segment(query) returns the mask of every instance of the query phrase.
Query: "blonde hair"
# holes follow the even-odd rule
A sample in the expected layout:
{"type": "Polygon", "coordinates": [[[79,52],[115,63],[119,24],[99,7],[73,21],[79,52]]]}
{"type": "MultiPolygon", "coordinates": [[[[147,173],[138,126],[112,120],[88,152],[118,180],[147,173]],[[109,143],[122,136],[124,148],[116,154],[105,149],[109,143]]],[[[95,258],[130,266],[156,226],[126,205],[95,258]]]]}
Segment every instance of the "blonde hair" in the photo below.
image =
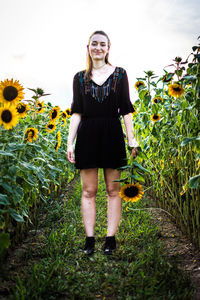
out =
{"type": "MultiPolygon", "coordinates": [[[[93,63],[90,55],[88,51],[87,56],[87,64],[85,76],[86,79],[90,80],[92,75],[92,71],[93,63]]],[[[102,35],[106,37],[108,41],[108,45],[109,49],[111,44],[110,41],[110,40],[107,34],[103,31],[96,31],[94,32],[93,32],[89,38],[88,45],[90,44],[91,38],[94,36],[92,35],[98,34],[102,35]]],[[[109,53],[107,53],[105,59],[105,63],[111,65],[108,59],[109,53]]]]}

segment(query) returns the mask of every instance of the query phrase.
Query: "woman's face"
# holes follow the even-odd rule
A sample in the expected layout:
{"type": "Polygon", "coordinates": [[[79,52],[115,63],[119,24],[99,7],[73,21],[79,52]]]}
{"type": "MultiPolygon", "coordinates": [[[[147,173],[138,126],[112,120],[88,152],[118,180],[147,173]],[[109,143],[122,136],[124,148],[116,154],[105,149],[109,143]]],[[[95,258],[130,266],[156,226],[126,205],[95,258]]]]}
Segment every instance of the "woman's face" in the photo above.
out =
{"type": "Polygon", "coordinates": [[[106,54],[109,52],[108,40],[107,40],[106,36],[100,34],[96,34],[94,35],[93,35],[88,46],[88,50],[90,57],[91,55],[92,60],[101,60],[105,61],[106,54]]]}

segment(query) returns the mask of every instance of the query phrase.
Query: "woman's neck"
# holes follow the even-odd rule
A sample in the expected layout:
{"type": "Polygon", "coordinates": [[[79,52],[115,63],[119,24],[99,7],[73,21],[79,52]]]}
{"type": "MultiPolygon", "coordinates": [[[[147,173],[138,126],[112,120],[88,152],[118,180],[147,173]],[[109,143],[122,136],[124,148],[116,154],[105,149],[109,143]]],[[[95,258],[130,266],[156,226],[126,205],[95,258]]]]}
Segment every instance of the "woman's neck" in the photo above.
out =
{"type": "Polygon", "coordinates": [[[97,70],[102,68],[106,65],[105,61],[93,61],[93,69],[97,70]]]}

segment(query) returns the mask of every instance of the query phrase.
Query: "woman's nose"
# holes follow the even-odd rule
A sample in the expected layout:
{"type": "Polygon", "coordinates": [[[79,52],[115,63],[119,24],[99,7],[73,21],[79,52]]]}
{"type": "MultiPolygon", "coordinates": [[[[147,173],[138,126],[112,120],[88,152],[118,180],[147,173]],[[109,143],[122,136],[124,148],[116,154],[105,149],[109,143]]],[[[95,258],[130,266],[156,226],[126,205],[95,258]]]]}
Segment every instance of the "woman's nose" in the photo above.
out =
{"type": "Polygon", "coordinates": [[[99,49],[100,49],[101,45],[100,47],[100,44],[96,44],[96,48],[99,49]]]}

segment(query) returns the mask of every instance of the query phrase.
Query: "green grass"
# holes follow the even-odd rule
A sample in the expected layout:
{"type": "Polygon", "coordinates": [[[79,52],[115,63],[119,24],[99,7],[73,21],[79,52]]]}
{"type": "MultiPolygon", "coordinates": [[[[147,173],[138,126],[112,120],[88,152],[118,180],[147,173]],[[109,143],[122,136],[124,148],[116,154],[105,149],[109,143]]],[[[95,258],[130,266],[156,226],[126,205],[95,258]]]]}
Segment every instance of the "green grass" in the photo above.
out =
{"type": "Polygon", "coordinates": [[[87,257],[82,251],[85,239],[84,229],[80,209],[81,186],[78,179],[73,188],[65,197],[61,196],[40,211],[43,215],[47,213],[41,225],[46,230],[42,237],[38,237],[38,244],[37,251],[27,251],[26,259],[28,264],[16,278],[13,293],[15,299],[122,299],[154,300],[177,299],[187,300],[192,299],[193,290],[189,278],[178,269],[174,260],[164,255],[163,247],[159,239],[158,230],[152,222],[148,211],[142,210],[133,210],[147,206],[145,197],[137,203],[123,203],[123,210],[120,225],[116,237],[118,248],[113,256],[105,256],[102,250],[106,234],[107,219],[106,217],[107,203],[102,169],[99,175],[99,188],[96,201],[97,215],[95,231],[96,243],[94,256],[87,257]]]}

